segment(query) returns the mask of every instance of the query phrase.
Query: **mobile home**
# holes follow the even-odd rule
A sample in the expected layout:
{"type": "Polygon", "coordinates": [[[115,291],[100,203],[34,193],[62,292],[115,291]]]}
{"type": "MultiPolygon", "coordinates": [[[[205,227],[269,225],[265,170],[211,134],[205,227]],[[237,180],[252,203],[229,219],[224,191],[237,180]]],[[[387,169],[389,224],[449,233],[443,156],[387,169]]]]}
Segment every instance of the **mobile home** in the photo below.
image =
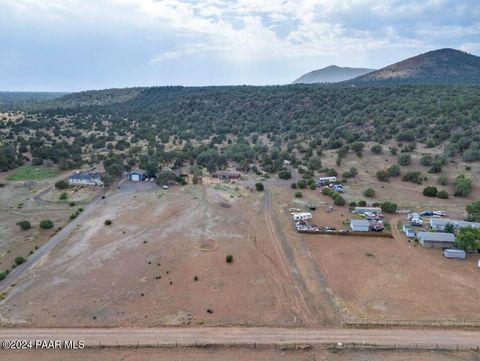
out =
{"type": "Polygon", "coordinates": [[[293,219],[296,221],[303,221],[308,220],[312,218],[312,214],[307,212],[304,212],[300,213],[296,213],[293,215],[293,219]]]}

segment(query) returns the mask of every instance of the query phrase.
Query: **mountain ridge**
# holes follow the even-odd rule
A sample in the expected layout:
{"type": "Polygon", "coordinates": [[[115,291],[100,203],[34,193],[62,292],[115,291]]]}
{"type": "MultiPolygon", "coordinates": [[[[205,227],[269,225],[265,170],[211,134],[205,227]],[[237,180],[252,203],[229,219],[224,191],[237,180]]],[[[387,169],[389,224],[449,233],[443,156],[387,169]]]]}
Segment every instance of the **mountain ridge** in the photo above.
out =
{"type": "Polygon", "coordinates": [[[358,68],[346,67],[342,67],[335,65],[331,65],[324,68],[319,69],[311,71],[301,76],[292,83],[295,84],[303,84],[326,83],[334,83],[349,80],[373,71],[376,69],[358,68]]]}
{"type": "Polygon", "coordinates": [[[480,84],[480,57],[459,50],[448,48],[444,48],[431,51],[417,55],[387,66],[380,69],[357,77],[345,82],[352,84],[375,85],[416,84],[441,84],[445,85],[466,84],[480,84]]]}

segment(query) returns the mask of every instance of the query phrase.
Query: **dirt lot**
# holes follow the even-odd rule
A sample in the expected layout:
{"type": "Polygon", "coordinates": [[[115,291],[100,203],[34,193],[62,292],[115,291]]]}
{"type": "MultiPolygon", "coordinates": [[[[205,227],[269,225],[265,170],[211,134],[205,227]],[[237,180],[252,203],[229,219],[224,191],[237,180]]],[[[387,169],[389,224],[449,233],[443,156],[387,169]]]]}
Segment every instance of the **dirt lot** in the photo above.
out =
{"type": "Polygon", "coordinates": [[[346,315],[351,319],[378,320],[431,320],[435,319],[460,320],[466,319],[480,321],[480,290],[478,286],[479,273],[476,264],[479,255],[470,255],[466,261],[448,260],[441,256],[441,250],[427,249],[408,243],[405,237],[394,231],[395,239],[314,235],[304,235],[305,239],[324,276],[346,315]]]}
{"type": "Polygon", "coordinates": [[[225,360],[238,361],[248,361],[252,360],[271,361],[283,360],[302,361],[320,360],[329,361],[451,361],[479,361],[479,353],[471,352],[429,351],[368,351],[352,350],[344,351],[331,351],[322,349],[302,350],[256,349],[246,349],[212,348],[202,349],[182,348],[170,349],[166,348],[148,349],[143,348],[137,349],[128,348],[112,349],[88,349],[68,352],[63,350],[47,351],[38,350],[13,352],[14,351],[3,351],[11,361],[79,361],[100,360],[147,361],[151,360],[160,361],[189,361],[193,360],[200,361],[221,361],[225,360]]]}
{"type": "Polygon", "coordinates": [[[262,193],[236,189],[234,185],[172,187],[167,192],[157,188],[138,192],[117,190],[111,195],[107,195],[106,205],[99,208],[93,216],[13,287],[0,306],[5,323],[51,326],[178,325],[183,324],[298,325],[321,324],[328,317],[316,310],[313,316],[303,294],[298,292],[297,279],[291,277],[287,262],[279,252],[276,230],[266,224],[262,193]],[[235,261],[228,265],[224,258],[230,253],[235,261]],[[106,218],[114,221],[110,227],[103,224],[106,218]]]}

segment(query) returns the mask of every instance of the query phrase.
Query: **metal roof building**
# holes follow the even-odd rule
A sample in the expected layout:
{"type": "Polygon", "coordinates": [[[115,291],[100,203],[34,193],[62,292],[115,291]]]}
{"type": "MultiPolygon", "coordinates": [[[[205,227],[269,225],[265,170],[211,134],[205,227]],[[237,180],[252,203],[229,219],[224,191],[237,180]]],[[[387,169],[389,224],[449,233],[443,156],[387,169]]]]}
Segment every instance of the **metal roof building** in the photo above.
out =
{"type": "Polygon", "coordinates": [[[351,227],[352,231],[359,232],[368,232],[370,229],[370,223],[368,220],[358,219],[352,219],[350,222],[350,229],[351,227]]]}
{"type": "Polygon", "coordinates": [[[424,247],[438,248],[447,247],[452,247],[455,242],[455,237],[452,233],[436,232],[417,232],[417,238],[420,244],[424,247]]]}

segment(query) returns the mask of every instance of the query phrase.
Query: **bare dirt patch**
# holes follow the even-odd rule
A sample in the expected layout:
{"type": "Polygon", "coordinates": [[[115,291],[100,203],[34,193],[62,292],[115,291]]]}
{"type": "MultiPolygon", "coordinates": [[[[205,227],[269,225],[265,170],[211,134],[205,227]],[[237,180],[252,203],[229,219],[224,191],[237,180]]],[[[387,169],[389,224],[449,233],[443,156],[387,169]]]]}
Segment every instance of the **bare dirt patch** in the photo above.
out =
{"type": "Polygon", "coordinates": [[[352,320],[456,320],[461,321],[466,319],[480,321],[480,303],[480,290],[478,286],[478,270],[475,265],[479,257],[471,254],[466,261],[446,260],[441,254],[441,250],[427,249],[407,243],[407,239],[394,230],[395,239],[379,238],[326,236],[322,235],[304,235],[305,239],[323,275],[341,307],[346,318],[352,320]]]}
{"type": "Polygon", "coordinates": [[[323,349],[299,350],[226,348],[159,348],[155,349],[141,348],[109,348],[103,349],[88,349],[73,351],[56,350],[52,351],[39,350],[29,351],[5,351],[11,361],[67,361],[112,360],[135,361],[139,360],[146,361],[188,361],[192,360],[201,361],[221,361],[225,360],[238,361],[249,361],[253,360],[272,361],[282,360],[303,361],[319,360],[332,361],[451,361],[478,361],[478,353],[472,352],[432,351],[384,351],[380,350],[374,351],[350,350],[331,351],[323,349]]]}
{"type": "Polygon", "coordinates": [[[263,194],[223,186],[221,187],[172,187],[166,191],[156,189],[139,192],[123,192],[119,190],[108,196],[103,205],[65,241],[23,277],[9,292],[1,307],[2,315],[13,322],[22,320],[33,326],[97,326],[134,325],[154,326],[179,324],[216,325],[302,325],[305,320],[298,309],[292,307],[299,295],[293,284],[285,281],[285,273],[291,271],[282,267],[277,254],[272,252],[271,234],[266,230],[264,222],[258,221],[263,194]],[[234,256],[234,263],[228,265],[224,259],[228,253],[234,256]],[[104,225],[104,219],[111,219],[113,223],[109,227],[104,225]],[[221,207],[219,202],[229,202],[230,208],[221,207]]]}

